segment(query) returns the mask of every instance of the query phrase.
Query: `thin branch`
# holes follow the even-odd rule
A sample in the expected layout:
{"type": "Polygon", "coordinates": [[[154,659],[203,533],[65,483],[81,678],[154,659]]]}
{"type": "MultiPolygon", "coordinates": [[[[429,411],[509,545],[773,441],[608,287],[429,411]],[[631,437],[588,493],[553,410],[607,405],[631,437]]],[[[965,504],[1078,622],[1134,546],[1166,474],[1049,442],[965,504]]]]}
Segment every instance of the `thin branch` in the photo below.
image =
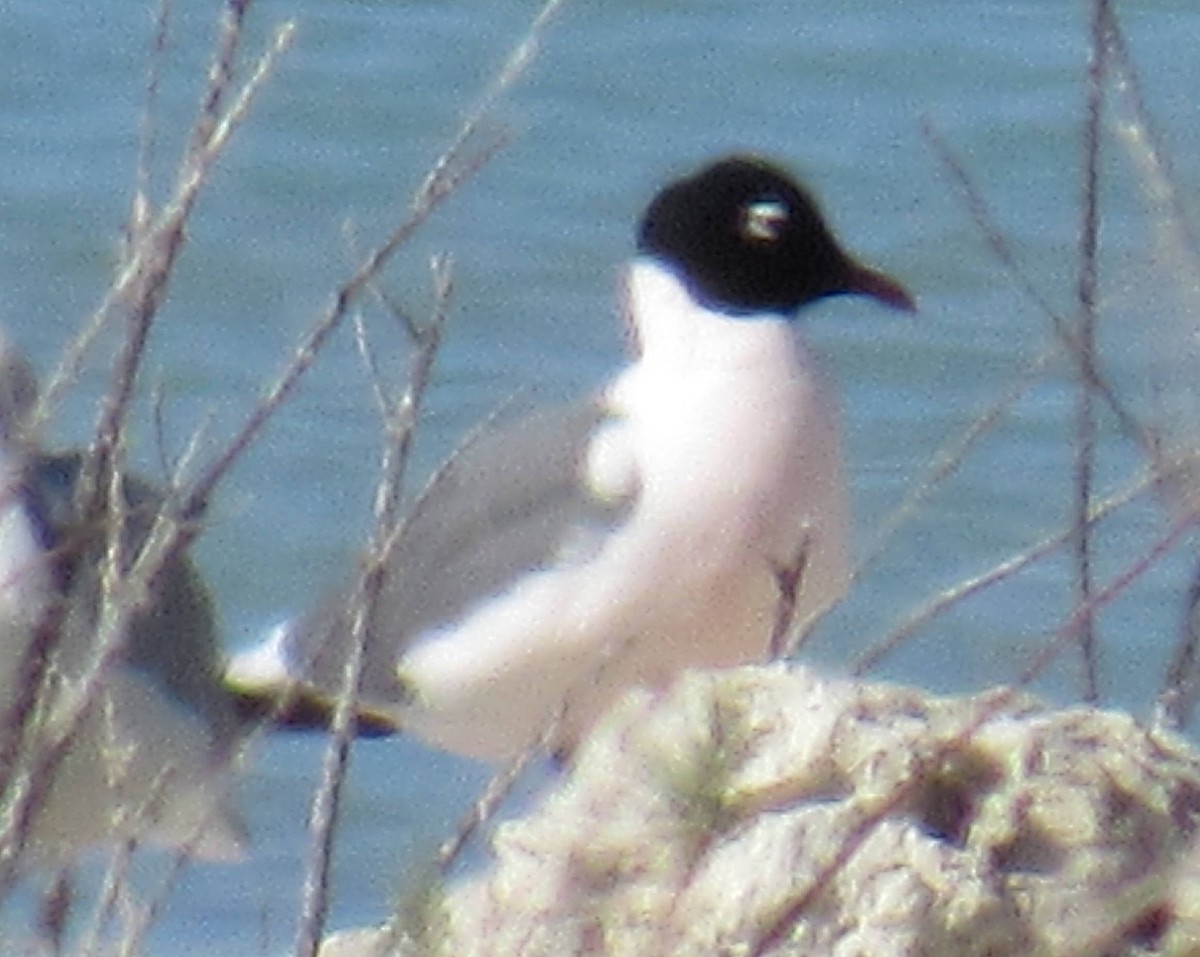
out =
{"type": "Polygon", "coordinates": [[[1079,639],[1081,621],[1088,617],[1093,617],[1150,570],[1177,545],[1182,538],[1200,524],[1200,515],[1190,515],[1173,522],[1167,532],[1154,541],[1150,549],[1133,560],[1102,589],[1092,592],[1086,606],[1077,606],[1069,617],[1052,635],[1042,650],[1017,677],[1016,684],[1023,687],[1041,674],[1065,647],[1073,646],[1079,639]]]}
{"type": "Polygon", "coordinates": [[[484,788],[455,828],[453,834],[439,848],[434,862],[438,875],[445,880],[472,840],[488,822],[493,819],[524,773],[534,761],[544,754],[551,737],[561,723],[557,715],[555,720],[548,724],[543,734],[524,748],[512,759],[491,777],[484,788]]]}
{"type": "MultiPolygon", "coordinates": [[[[1074,487],[1075,537],[1072,544],[1076,570],[1075,583],[1078,608],[1090,608],[1094,584],[1092,567],[1094,547],[1088,515],[1092,499],[1096,461],[1096,419],[1092,383],[1096,378],[1096,348],[1101,144],[1107,62],[1104,20],[1108,0],[1094,0],[1087,79],[1087,97],[1083,135],[1083,159],[1077,288],[1078,318],[1076,324],[1076,340],[1079,347],[1073,353],[1079,364],[1079,383],[1075,419],[1075,483],[1074,487]]],[[[1091,704],[1099,699],[1098,649],[1095,618],[1089,613],[1080,616],[1078,637],[1083,669],[1083,699],[1091,704]]]]}
{"type": "MultiPolygon", "coordinates": [[[[57,406],[67,388],[78,379],[84,358],[119,303],[131,304],[134,312],[147,310],[151,300],[164,294],[167,277],[182,244],[185,226],[209,171],[244,118],[255,95],[273,72],[280,58],[290,45],[295,30],[292,24],[283,24],[278,30],[234,104],[214,131],[205,148],[192,162],[190,174],[180,177],[175,196],[159,214],[155,223],[130,250],[130,254],[82,330],[64,351],[56,368],[45,385],[39,405],[32,418],[31,429],[38,430],[57,406]]],[[[119,417],[121,402],[117,396],[106,399],[102,422],[108,422],[107,431],[113,431],[111,420],[119,417]]],[[[113,377],[115,382],[127,381],[131,375],[127,366],[137,358],[126,355],[123,368],[119,363],[113,377]]]]}
{"type": "Polygon", "coordinates": [[[776,587],[777,594],[771,631],[768,640],[766,661],[773,662],[785,659],[795,653],[811,631],[807,621],[797,622],[796,613],[811,550],[811,540],[809,531],[806,527],[793,557],[787,562],[772,562],[772,572],[776,587]]]}
{"type": "Polygon", "coordinates": [[[457,155],[451,160],[444,154],[437,165],[445,171],[443,176],[426,180],[415,199],[409,215],[360,265],[352,275],[337,289],[331,302],[299,344],[286,368],[265,393],[236,435],[193,484],[183,499],[181,509],[184,515],[202,514],[213,491],[231,467],[255,441],[265,426],[298,385],[328,340],[345,319],[354,305],[397,251],[405,246],[436,210],[482,168],[508,142],[504,136],[498,136],[467,155],[457,155]]]}
{"type": "Polygon", "coordinates": [[[1152,457],[1160,442],[1153,431],[1145,427],[1125,404],[1114,386],[1093,361],[1089,362],[1084,348],[1073,325],[1037,287],[1024,269],[992,213],[989,206],[964,165],[954,154],[933,123],[927,119],[923,125],[923,131],[943,166],[951,175],[985,241],[1018,289],[1050,322],[1058,338],[1087,374],[1089,386],[1102,397],[1115,417],[1124,435],[1146,454],[1152,457]]]}
{"type": "Polygon", "coordinates": [[[1122,107],[1130,119],[1115,123],[1115,131],[1139,165],[1142,174],[1145,193],[1159,211],[1156,221],[1167,234],[1160,243],[1162,248],[1182,251],[1183,255],[1172,257],[1172,264],[1183,272],[1181,279],[1192,293],[1200,292],[1200,244],[1186,214],[1170,161],[1147,105],[1139,71],[1132,59],[1122,31],[1110,4],[1106,4],[1100,14],[1106,33],[1109,72],[1114,78],[1112,89],[1118,95],[1113,105],[1122,107]]]}
{"type": "MultiPolygon", "coordinates": [[[[864,651],[853,663],[851,673],[856,677],[865,674],[927,624],[979,592],[1011,577],[1071,542],[1076,530],[1074,525],[1049,537],[997,564],[983,574],[961,581],[923,605],[889,633],[887,637],[864,651]]],[[[1133,482],[1124,490],[1095,505],[1088,519],[1089,524],[1097,524],[1156,486],[1157,477],[1152,472],[1133,482]]]]}
{"type": "Polygon", "coordinates": [[[142,241],[149,228],[153,206],[151,195],[151,177],[157,153],[157,125],[158,101],[163,65],[169,41],[170,31],[171,0],[161,0],[156,18],[156,26],[149,55],[144,99],[140,122],[138,153],[134,194],[132,198],[129,218],[126,228],[126,255],[142,241]]]}
{"type": "MultiPolygon", "coordinates": [[[[1163,260],[1162,270],[1187,296],[1192,305],[1200,298],[1200,246],[1183,205],[1170,160],[1148,108],[1140,76],[1111,5],[1098,11],[1104,28],[1112,81],[1115,134],[1135,163],[1154,232],[1156,258],[1163,260]]],[[[1158,701],[1159,720],[1173,728],[1184,728],[1190,721],[1200,683],[1200,571],[1198,567],[1186,597],[1185,610],[1173,655],[1164,673],[1158,701]]],[[[1183,425],[1183,434],[1170,443],[1177,462],[1174,470],[1163,478],[1167,496],[1181,512],[1195,511],[1198,505],[1194,421],[1183,425]]]]}
{"type": "Polygon", "coordinates": [[[1197,566],[1184,602],[1185,610],[1172,657],[1164,671],[1162,685],[1156,703],[1158,722],[1177,731],[1185,728],[1191,721],[1200,687],[1200,566],[1197,566]]]}
{"type": "Polygon", "coordinates": [[[367,640],[372,630],[375,607],[387,579],[387,570],[403,519],[400,509],[401,490],[411,455],[412,442],[447,318],[453,287],[448,260],[438,258],[433,263],[435,299],[433,315],[415,342],[406,388],[398,401],[387,409],[384,418],[383,463],[375,500],[374,530],[361,577],[349,600],[353,611],[347,637],[349,644],[342,685],[336,701],[330,739],[323,762],[321,779],[312,800],[310,815],[310,848],[294,951],[296,957],[315,957],[325,928],[329,904],[332,857],[344,783],[348,770],[367,640]]]}
{"type": "Polygon", "coordinates": [[[219,22],[217,44],[208,72],[208,80],[185,152],[185,161],[180,168],[187,170],[207,149],[221,120],[222,107],[234,78],[238,53],[244,32],[245,18],[250,4],[248,0],[226,0],[219,22]]]}
{"type": "Polygon", "coordinates": [[[934,454],[927,470],[910,488],[901,503],[886,516],[870,546],[853,571],[850,589],[865,576],[883,556],[892,538],[917,513],[940,486],[957,472],[977,445],[999,422],[1018,401],[1034,388],[1053,361],[1061,355],[1061,345],[1053,344],[1030,361],[1004,393],[974,419],[967,428],[934,454]]]}

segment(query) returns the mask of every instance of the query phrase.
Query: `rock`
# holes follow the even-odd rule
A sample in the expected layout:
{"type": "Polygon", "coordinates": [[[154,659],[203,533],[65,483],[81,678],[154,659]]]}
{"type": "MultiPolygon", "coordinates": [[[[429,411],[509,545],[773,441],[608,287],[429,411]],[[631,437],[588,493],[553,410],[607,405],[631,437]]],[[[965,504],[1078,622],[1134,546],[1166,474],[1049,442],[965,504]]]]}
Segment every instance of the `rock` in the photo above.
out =
{"type": "Polygon", "coordinates": [[[898,686],[821,679],[803,668],[776,666],[689,674],[666,694],[634,693],[615,710],[578,754],[572,769],[529,816],[497,827],[493,867],[433,897],[390,928],[330,938],[322,957],[365,957],[369,954],[523,955],[847,955],[989,955],[1200,954],[1200,854],[1191,850],[1200,818],[1200,758],[1182,739],[1143,727],[1126,714],[1084,708],[1054,711],[1017,692],[1001,688],[971,697],[941,698],[898,686]]]}

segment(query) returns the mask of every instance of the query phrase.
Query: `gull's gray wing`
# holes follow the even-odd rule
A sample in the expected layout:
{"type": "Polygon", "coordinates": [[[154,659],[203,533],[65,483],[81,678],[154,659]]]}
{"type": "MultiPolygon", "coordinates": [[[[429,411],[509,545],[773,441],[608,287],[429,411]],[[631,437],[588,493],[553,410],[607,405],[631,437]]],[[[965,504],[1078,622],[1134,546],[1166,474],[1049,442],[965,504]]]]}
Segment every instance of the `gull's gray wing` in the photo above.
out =
{"type": "MultiPolygon", "coordinates": [[[[146,607],[131,617],[117,658],[96,686],[74,738],[52,773],[25,838],[21,862],[35,865],[57,862],[87,846],[135,837],[215,858],[233,858],[244,852],[245,829],[226,799],[227,777],[241,728],[233,697],[222,687],[213,608],[204,582],[186,554],[178,554],[149,582],[146,607]]],[[[69,701],[62,695],[86,675],[94,658],[102,608],[101,572],[106,539],[103,520],[84,511],[79,493],[85,457],[78,453],[52,454],[33,451],[11,486],[2,516],[7,535],[0,547],[16,548],[24,570],[0,582],[4,602],[29,609],[23,621],[9,615],[0,634],[5,660],[0,686],[0,706],[14,716],[29,677],[23,669],[36,649],[44,668],[44,708],[20,713],[23,721],[43,720],[56,728],[69,701]]],[[[122,534],[125,569],[136,561],[164,500],[161,493],[143,480],[128,478],[122,481],[126,519],[122,534]]],[[[35,761],[40,736],[25,735],[17,767],[35,761]]]]}
{"type": "MultiPolygon", "coordinates": [[[[455,454],[416,501],[387,564],[384,583],[368,628],[360,700],[366,715],[383,716],[402,701],[403,691],[396,677],[396,665],[405,648],[421,633],[460,619],[485,598],[502,591],[522,575],[557,562],[586,558],[603,534],[621,522],[632,507],[633,493],[604,500],[586,482],[587,456],[593,433],[604,425],[607,414],[599,401],[545,408],[482,435],[455,454]]],[[[327,702],[340,690],[351,634],[351,587],[345,587],[275,636],[271,667],[287,672],[276,681],[293,682],[327,702]]],[[[284,722],[303,726],[323,720],[323,710],[310,711],[313,701],[302,696],[284,722]]],[[[235,659],[230,681],[247,689],[260,684],[258,678],[243,678],[235,659]]]]}
{"type": "MultiPolygon", "coordinates": [[[[187,554],[176,555],[167,562],[152,587],[146,609],[132,618],[122,657],[125,664],[136,669],[178,705],[198,714],[213,732],[214,742],[231,743],[239,726],[232,700],[221,684],[222,657],[218,642],[213,602],[202,578],[187,554]]],[[[54,557],[53,569],[59,591],[67,598],[66,642],[87,645],[96,630],[101,598],[98,573],[105,538],[102,523],[81,514],[77,493],[85,458],[78,452],[36,454],[29,467],[23,494],[42,547],[54,557]]],[[[138,476],[124,476],[122,482],[127,518],[124,539],[126,567],[132,567],[150,532],[163,503],[163,493],[138,476]]]]}
{"type": "MultiPolygon", "coordinates": [[[[87,846],[142,838],[209,857],[235,857],[244,851],[245,831],[226,800],[226,775],[242,736],[234,698],[223,688],[213,606],[203,579],[185,552],[172,556],[149,582],[142,610],[130,618],[116,660],[91,688],[81,719],[59,760],[47,766],[48,775],[20,849],[21,866],[58,863],[87,846]]],[[[34,369],[0,330],[0,710],[5,714],[6,777],[11,783],[41,760],[44,730],[56,735],[73,707],[72,693],[94,662],[103,599],[101,576],[107,539],[104,517],[89,513],[81,493],[85,454],[41,451],[30,425],[38,391],[34,369]]],[[[143,480],[126,476],[121,483],[125,520],[120,534],[125,571],[138,559],[164,502],[164,494],[143,480]]]]}

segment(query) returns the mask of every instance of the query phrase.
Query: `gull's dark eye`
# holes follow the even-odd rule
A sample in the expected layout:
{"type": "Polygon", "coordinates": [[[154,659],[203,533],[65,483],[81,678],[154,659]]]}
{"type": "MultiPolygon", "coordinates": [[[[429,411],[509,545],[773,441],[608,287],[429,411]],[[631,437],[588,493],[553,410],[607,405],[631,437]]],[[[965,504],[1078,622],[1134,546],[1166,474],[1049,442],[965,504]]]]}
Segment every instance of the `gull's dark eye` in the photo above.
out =
{"type": "Polygon", "coordinates": [[[780,239],[790,220],[790,211],[786,202],[777,198],[767,198],[754,201],[746,205],[742,211],[741,232],[746,239],[756,243],[774,243],[780,239]]]}

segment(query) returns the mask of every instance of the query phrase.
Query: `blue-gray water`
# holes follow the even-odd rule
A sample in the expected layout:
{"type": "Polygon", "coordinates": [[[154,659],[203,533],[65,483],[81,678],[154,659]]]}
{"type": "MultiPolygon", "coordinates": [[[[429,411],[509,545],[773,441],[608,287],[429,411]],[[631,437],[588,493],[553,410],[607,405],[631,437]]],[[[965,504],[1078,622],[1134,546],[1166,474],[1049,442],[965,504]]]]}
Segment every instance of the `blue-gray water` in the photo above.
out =
{"type": "MultiPolygon", "coordinates": [[[[1083,2],[917,3],[712,0],[652,3],[572,1],[554,26],[534,67],[497,114],[515,141],[435,218],[388,272],[389,289],[416,314],[429,306],[428,256],[452,252],[456,279],[452,331],[441,360],[421,461],[427,464],[517,388],[557,397],[594,387],[621,361],[613,285],[639,209],[663,179],[729,149],[752,149],[781,157],[810,179],[851,248],[900,277],[920,296],[921,314],[900,319],[858,302],[831,302],[811,312],[811,335],[842,383],[860,544],[864,552],[930,460],[1012,385],[1022,368],[1052,340],[1048,321],[1004,273],[921,131],[928,119],[961,157],[1027,271],[1056,308],[1072,316],[1087,42],[1083,2]]],[[[381,237],[536,9],[530,1],[271,0],[252,12],[255,43],[280,19],[297,20],[297,41],[204,192],[148,367],[165,392],[168,455],[206,422],[209,452],[237,425],[362,249],[381,237]]],[[[0,320],[44,371],[105,290],[129,203],[152,21],[149,3],[0,2],[0,320]]],[[[373,402],[346,329],[220,493],[198,555],[218,600],[227,644],[240,646],[336,579],[366,530],[379,434],[373,402]]],[[[842,664],[939,590],[988,568],[1069,522],[1073,386],[1062,361],[989,432],[959,473],[902,530],[809,651],[828,667],[842,664]]],[[[256,844],[247,865],[193,868],[154,932],[152,953],[278,954],[290,942],[304,850],[304,812],[322,741],[292,737],[265,744],[242,789],[256,844]]],[[[410,870],[444,837],[485,776],[479,769],[400,739],[357,748],[335,886],[334,925],[380,919],[410,870]]],[[[1146,359],[1185,355],[1177,319],[1185,309],[1166,259],[1156,257],[1129,157],[1111,136],[1105,142],[1101,337],[1112,373],[1139,410],[1154,408],[1146,359]]],[[[928,625],[875,673],[944,690],[970,690],[1012,677],[1070,612],[1068,564],[1053,558],[928,625]]],[[[1200,10],[1186,0],[1140,0],[1120,8],[1186,202],[1200,176],[1194,91],[1200,87],[1200,10]]],[[[1187,541],[1101,615],[1104,698],[1145,714],[1177,627],[1194,550],[1187,541]]],[[[162,197],[196,102],[215,29],[215,4],[177,3],[160,98],[156,197],[162,197]]],[[[1102,528],[1099,581],[1118,573],[1163,530],[1164,512],[1149,501],[1102,528]]],[[[95,362],[54,427],[63,443],[87,435],[105,371],[95,362]]],[[[1119,488],[1139,461],[1108,417],[1102,417],[1102,489],[1119,488]]],[[[1077,695],[1073,658],[1039,686],[1062,701],[1077,695]]],[[[396,336],[372,315],[385,361],[402,370],[396,336]]],[[[155,475],[155,437],[147,426],[133,455],[155,475]]],[[[1172,432],[1186,435],[1191,423],[1175,409],[1172,432]]]]}

